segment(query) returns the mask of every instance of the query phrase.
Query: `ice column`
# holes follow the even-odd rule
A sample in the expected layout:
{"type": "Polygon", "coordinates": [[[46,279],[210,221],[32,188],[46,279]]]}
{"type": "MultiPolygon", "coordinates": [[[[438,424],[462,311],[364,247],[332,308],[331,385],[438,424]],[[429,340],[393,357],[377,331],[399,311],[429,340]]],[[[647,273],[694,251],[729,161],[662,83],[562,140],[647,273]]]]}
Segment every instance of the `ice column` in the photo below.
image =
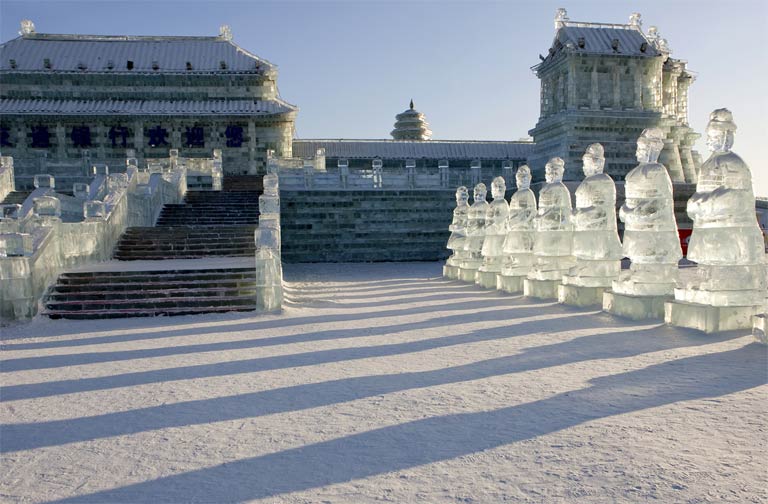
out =
{"type": "Polygon", "coordinates": [[[530,188],[531,178],[531,173],[528,165],[523,165],[517,170],[516,177],[517,190],[512,196],[509,204],[510,208],[507,220],[507,232],[503,246],[503,259],[501,272],[497,277],[497,288],[509,293],[518,293],[523,291],[524,280],[533,262],[534,226],[534,218],[537,212],[535,195],[530,188]]]}
{"type": "Polygon", "coordinates": [[[482,262],[482,257],[481,252],[485,237],[485,224],[487,212],[489,205],[486,200],[487,190],[484,183],[479,183],[474,187],[473,198],[473,203],[468,212],[467,237],[464,249],[466,254],[461,263],[459,274],[459,279],[468,282],[475,282],[476,273],[482,262]]]}
{"type": "Polygon", "coordinates": [[[585,178],[575,191],[576,205],[572,219],[574,228],[573,241],[573,254],[577,262],[563,278],[557,297],[561,303],[579,306],[602,305],[603,293],[618,276],[621,270],[622,247],[618,234],[616,218],[616,189],[613,179],[603,172],[605,161],[603,145],[596,143],[588,147],[583,157],[583,170],[585,178]]]}
{"type": "Polygon", "coordinates": [[[711,115],[706,129],[708,149],[713,153],[702,165],[695,193],[688,202],[687,211],[694,224],[688,250],[688,259],[697,263],[696,275],[674,291],[674,301],[665,304],[665,321],[671,324],[698,329],[709,332],[747,328],[753,328],[752,316],[763,312],[766,294],[766,279],[764,241],[755,215],[755,201],[750,170],[744,161],[731,151],[736,127],[729,109],[716,109],[711,115]]]}
{"type": "Polygon", "coordinates": [[[455,195],[457,205],[453,212],[453,219],[449,229],[451,233],[446,247],[451,250],[452,254],[447,260],[443,270],[443,276],[452,279],[458,279],[459,268],[466,255],[464,248],[466,244],[466,240],[469,208],[468,201],[469,197],[468,190],[464,185],[457,188],[455,195]]]}
{"type": "Polygon", "coordinates": [[[538,211],[534,221],[535,228],[534,247],[534,262],[524,283],[524,292],[526,296],[547,299],[557,298],[557,288],[563,276],[574,264],[572,253],[573,227],[571,220],[571,197],[568,189],[562,182],[565,161],[558,157],[554,157],[546,164],[545,171],[546,184],[540,190],[538,211]]]}
{"type": "Polygon", "coordinates": [[[495,289],[497,284],[497,276],[501,271],[503,256],[503,247],[507,232],[506,225],[509,212],[509,206],[505,199],[506,182],[503,177],[499,176],[493,179],[491,191],[493,199],[488,208],[486,216],[485,237],[481,251],[484,263],[479,267],[475,282],[485,288],[495,289]]]}
{"type": "Polygon", "coordinates": [[[603,295],[603,309],[614,314],[634,319],[659,318],[663,316],[663,303],[672,295],[677,275],[678,263],[682,256],[674,213],[672,184],[666,168],[657,161],[663,146],[664,132],[658,128],[651,128],[643,131],[637,142],[636,155],[639,165],[629,172],[625,180],[625,202],[618,214],[625,224],[623,244],[623,255],[631,260],[630,269],[622,272],[617,280],[612,283],[612,289],[603,295]]]}
{"type": "Polygon", "coordinates": [[[264,193],[259,198],[259,229],[255,232],[256,250],[255,272],[257,291],[257,306],[267,311],[280,310],[282,303],[282,270],[280,250],[281,250],[280,213],[278,178],[277,174],[268,174],[263,177],[264,193]]]}

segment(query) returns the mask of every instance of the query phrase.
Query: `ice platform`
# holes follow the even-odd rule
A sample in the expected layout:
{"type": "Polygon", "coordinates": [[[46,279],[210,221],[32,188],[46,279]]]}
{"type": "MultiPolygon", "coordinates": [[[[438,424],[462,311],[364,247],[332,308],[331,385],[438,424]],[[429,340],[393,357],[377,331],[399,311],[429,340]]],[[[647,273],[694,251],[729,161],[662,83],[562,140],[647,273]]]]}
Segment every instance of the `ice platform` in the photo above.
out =
{"type": "Polygon", "coordinates": [[[665,323],[676,326],[694,329],[709,333],[741,329],[753,329],[753,317],[762,313],[762,306],[712,306],[673,300],[664,303],[664,319],[665,323]]]}
{"type": "Polygon", "coordinates": [[[603,293],[608,289],[605,287],[591,287],[563,284],[558,286],[558,302],[566,305],[580,307],[599,306],[603,306],[603,293]]]}
{"type": "Polygon", "coordinates": [[[475,283],[480,286],[487,289],[497,289],[497,278],[498,272],[478,271],[476,276],[475,283]]]}
{"type": "Polygon", "coordinates": [[[558,286],[560,285],[560,281],[556,280],[538,280],[527,278],[524,281],[524,296],[540,299],[558,299],[558,286]]]}
{"type": "Polygon", "coordinates": [[[507,293],[514,294],[523,293],[525,276],[505,276],[497,273],[497,289],[507,293]]]}
{"type": "Polygon", "coordinates": [[[603,294],[602,304],[604,311],[614,315],[634,320],[653,319],[662,319],[664,316],[664,303],[672,299],[671,296],[637,296],[613,292],[612,290],[606,290],[603,294]]]}

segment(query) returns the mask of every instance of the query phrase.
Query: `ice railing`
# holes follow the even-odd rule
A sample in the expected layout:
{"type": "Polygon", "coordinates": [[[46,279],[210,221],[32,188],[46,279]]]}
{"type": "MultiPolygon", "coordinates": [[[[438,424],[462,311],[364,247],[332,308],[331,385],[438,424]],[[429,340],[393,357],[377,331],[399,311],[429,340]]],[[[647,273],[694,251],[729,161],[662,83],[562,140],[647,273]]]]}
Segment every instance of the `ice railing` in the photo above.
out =
{"type": "Polygon", "coordinates": [[[279,181],[276,174],[266,174],[264,178],[264,193],[259,196],[259,221],[258,228],[255,232],[256,253],[255,272],[257,291],[257,306],[266,311],[281,310],[283,293],[282,286],[281,239],[279,181]]]}
{"type": "Polygon", "coordinates": [[[371,159],[370,167],[360,168],[351,168],[348,159],[339,159],[335,167],[326,166],[324,153],[319,164],[316,158],[302,159],[300,169],[297,165],[296,159],[287,159],[268,158],[267,172],[279,174],[281,190],[365,190],[386,189],[409,190],[432,190],[452,189],[462,185],[471,187],[481,182],[488,184],[497,176],[503,176],[509,187],[514,187],[514,166],[512,161],[504,162],[500,168],[483,166],[481,160],[472,161],[469,166],[452,166],[448,160],[441,160],[436,167],[418,166],[416,159],[406,159],[397,166],[385,166],[382,159],[371,159]]]}
{"type": "Polygon", "coordinates": [[[222,159],[222,153],[220,149],[214,149],[212,158],[192,158],[180,156],[178,149],[170,149],[168,158],[151,159],[147,160],[147,168],[150,173],[165,173],[180,167],[185,167],[190,185],[197,189],[207,189],[218,191],[222,189],[223,170],[222,159]]]}
{"type": "Polygon", "coordinates": [[[108,174],[101,173],[95,176],[90,184],[75,184],[72,197],[55,193],[55,178],[46,175],[36,177],[36,188],[15,216],[8,215],[0,221],[0,322],[32,317],[38,310],[38,303],[44,292],[62,269],[109,259],[113,249],[126,226],[152,226],[164,204],[182,202],[186,189],[186,171],[183,166],[165,174],[140,172],[134,160],[128,159],[126,173],[108,174]],[[72,200],[79,202],[80,219],[67,219],[64,209],[72,204],[72,200]]]}
{"type": "Polygon", "coordinates": [[[11,156],[0,156],[0,202],[4,200],[9,194],[15,190],[13,159],[11,156]]]}

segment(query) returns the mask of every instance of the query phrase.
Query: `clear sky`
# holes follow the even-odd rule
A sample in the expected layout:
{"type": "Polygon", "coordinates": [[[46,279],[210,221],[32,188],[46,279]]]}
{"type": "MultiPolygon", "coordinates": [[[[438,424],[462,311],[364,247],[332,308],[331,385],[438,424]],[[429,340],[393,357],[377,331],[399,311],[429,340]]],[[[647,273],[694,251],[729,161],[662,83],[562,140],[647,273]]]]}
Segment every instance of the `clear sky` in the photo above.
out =
{"type": "MultiPolygon", "coordinates": [[[[553,18],[557,7],[566,7],[572,20],[626,24],[630,12],[641,12],[645,29],[654,24],[669,42],[674,57],[685,59],[698,77],[690,91],[690,123],[702,133],[711,109],[730,107],[738,127],[734,149],[751,166],[757,194],[768,195],[768,168],[766,162],[768,99],[768,50],[764,44],[768,21],[768,0],[757,0],[535,1],[344,1],[198,1],[194,0],[70,1],[0,0],[0,38],[4,41],[17,36],[20,19],[33,19],[39,32],[56,33],[163,35],[216,35],[220,24],[230,24],[237,44],[279,66],[279,89],[284,99],[299,106],[296,135],[301,138],[389,138],[395,114],[405,110],[411,97],[430,123],[436,139],[516,140],[525,137],[539,116],[539,82],[530,69],[549,48],[554,34],[553,18]]],[[[702,141],[697,145],[705,160],[708,154],[702,141]]]]}

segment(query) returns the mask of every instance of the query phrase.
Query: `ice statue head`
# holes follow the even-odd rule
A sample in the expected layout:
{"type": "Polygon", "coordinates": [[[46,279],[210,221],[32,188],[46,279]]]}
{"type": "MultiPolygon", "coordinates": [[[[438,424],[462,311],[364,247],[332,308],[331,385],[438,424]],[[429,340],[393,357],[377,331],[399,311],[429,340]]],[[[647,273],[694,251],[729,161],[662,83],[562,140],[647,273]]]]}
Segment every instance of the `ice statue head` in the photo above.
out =
{"type": "Polygon", "coordinates": [[[664,133],[660,128],[648,128],[643,131],[637,142],[636,158],[639,163],[656,163],[663,147],[664,133]]]}
{"type": "Polygon", "coordinates": [[[516,182],[518,190],[525,190],[529,189],[531,181],[531,173],[530,169],[527,165],[523,165],[518,168],[516,175],[516,182]]]}
{"type": "Polygon", "coordinates": [[[457,206],[466,206],[468,203],[469,195],[467,187],[463,186],[459,186],[457,189],[455,194],[457,206]]]}
{"type": "Polygon", "coordinates": [[[710,115],[710,119],[706,129],[707,139],[707,145],[710,151],[715,152],[727,152],[731,150],[734,139],[734,132],[737,128],[733,120],[732,112],[725,108],[721,108],[713,111],[710,115]]]}
{"type": "Polygon", "coordinates": [[[604,148],[600,143],[594,143],[587,148],[583,157],[583,172],[586,177],[590,177],[597,174],[602,173],[605,165],[604,148]]]}
{"type": "Polygon", "coordinates": [[[493,199],[503,199],[506,191],[506,182],[504,178],[500,176],[497,177],[492,180],[491,190],[493,199]]]}
{"type": "Polygon", "coordinates": [[[477,203],[482,201],[486,201],[487,191],[486,185],[483,183],[479,183],[474,187],[473,198],[473,203],[477,203]]]}
{"type": "Polygon", "coordinates": [[[562,181],[564,170],[564,161],[559,157],[553,157],[548,162],[545,167],[545,179],[547,183],[553,183],[562,181]]]}

